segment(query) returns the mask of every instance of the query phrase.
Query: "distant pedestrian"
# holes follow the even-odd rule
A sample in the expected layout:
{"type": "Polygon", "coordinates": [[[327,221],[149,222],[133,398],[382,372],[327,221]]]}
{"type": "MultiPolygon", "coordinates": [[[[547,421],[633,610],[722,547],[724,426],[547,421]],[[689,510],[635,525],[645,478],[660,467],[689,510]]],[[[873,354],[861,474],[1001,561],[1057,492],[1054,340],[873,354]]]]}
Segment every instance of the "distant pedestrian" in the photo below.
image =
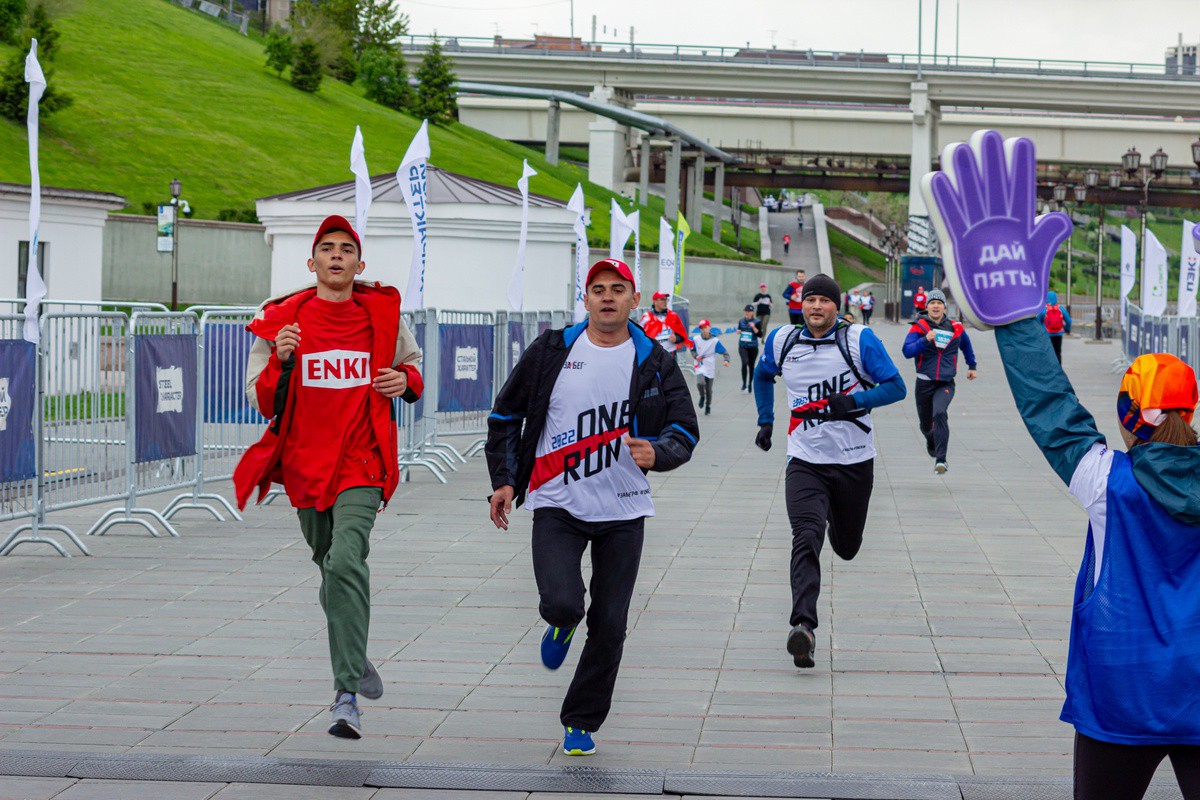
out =
{"type": "Polygon", "coordinates": [[[758,335],[761,340],[765,338],[767,331],[769,320],[771,316],[772,297],[767,291],[767,283],[760,283],[758,292],[754,297],[752,301],[756,306],[755,311],[758,321],[758,335]]]}
{"type": "Polygon", "coordinates": [[[853,314],[858,314],[861,310],[862,297],[858,289],[851,289],[849,293],[848,302],[848,311],[853,314]]]}
{"type": "Polygon", "coordinates": [[[788,309],[790,324],[795,325],[803,324],[801,292],[806,279],[806,271],[800,268],[795,274],[795,279],[784,289],[783,296],[788,303],[788,309]]]}
{"type": "Polygon", "coordinates": [[[804,227],[804,221],[803,208],[802,204],[797,206],[798,214],[798,228],[801,232],[804,227]]]}
{"type": "Polygon", "coordinates": [[[400,315],[401,296],[394,288],[355,280],[365,267],[360,238],[345,218],[331,215],[321,223],[314,238],[308,268],[317,278],[316,285],[267,301],[248,327],[255,336],[247,364],[247,396],[252,405],[273,420],[261,440],[245,451],[232,476],[241,508],[258,487],[260,500],[273,482],[283,484],[320,575],[319,601],[325,615],[335,694],[328,734],[356,740],[363,735],[357,695],[377,700],[384,692],[380,676],[366,655],[371,606],[368,560],[371,529],[398,485],[397,436],[393,399],[416,402],[422,394],[421,353],[400,315]]]}
{"type": "Polygon", "coordinates": [[[593,735],[609,714],[626,636],[630,604],[640,564],[646,518],[655,514],[646,471],[669,471],[689,461],[700,431],[687,386],[677,362],[628,318],[640,300],[630,266],[616,259],[604,259],[591,266],[585,284],[586,320],[573,326],[545,331],[526,350],[498,394],[489,420],[485,451],[493,492],[489,500],[489,516],[496,527],[507,531],[513,504],[532,509],[532,562],[539,595],[539,612],[547,624],[539,649],[543,666],[554,671],[562,665],[585,610],[586,594],[581,567],[584,551],[591,547],[591,604],[586,608],[587,638],[560,713],[565,755],[590,755],[596,751],[593,735]]]}
{"type": "Polygon", "coordinates": [[[936,289],[929,292],[927,300],[927,315],[914,321],[902,346],[905,357],[915,360],[916,373],[915,396],[920,431],[924,438],[928,455],[935,460],[934,471],[943,475],[947,470],[947,456],[949,437],[948,408],[954,397],[958,353],[962,351],[968,367],[967,380],[975,380],[977,365],[972,345],[964,327],[960,322],[951,321],[946,314],[945,295],[936,289]]]}
{"type": "Polygon", "coordinates": [[[703,319],[699,322],[700,336],[694,340],[691,351],[694,359],[693,368],[697,380],[698,406],[704,409],[705,415],[710,415],[712,407],[712,390],[716,375],[716,356],[722,355],[725,367],[729,367],[730,361],[727,349],[712,332],[709,320],[703,319]]]}
{"type": "Polygon", "coordinates": [[[782,238],[783,246],[785,255],[788,254],[790,246],[791,239],[790,235],[785,233],[782,238]]]}
{"type": "Polygon", "coordinates": [[[739,336],[738,352],[741,363],[742,390],[753,393],[752,377],[759,348],[759,333],[758,322],[754,316],[754,308],[751,304],[744,307],[744,318],[739,320],[737,328],[739,336]]]}
{"type": "Polygon", "coordinates": [[[869,327],[872,314],[874,309],[875,301],[873,292],[869,291],[861,298],[861,308],[863,319],[863,324],[869,327]]]}
{"type": "Polygon", "coordinates": [[[818,273],[802,287],[804,325],[778,328],[770,333],[755,371],[754,382],[759,428],[755,443],[764,451],[771,449],[774,418],[774,382],[782,375],[790,411],[787,424],[787,458],[785,496],[792,536],[790,568],[792,604],[786,648],[797,667],[813,668],[820,578],[820,554],[827,534],[836,555],[849,561],[860,550],[873,484],[874,440],[870,410],[903,399],[907,389],[879,338],[867,327],[842,323],[837,316],[841,293],[834,279],[818,273]]]}
{"type": "Polygon", "coordinates": [[[1056,292],[1050,290],[1047,295],[1047,302],[1044,309],[1039,313],[1038,318],[1043,324],[1059,364],[1062,364],[1062,343],[1064,334],[1069,334],[1072,326],[1072,320],[1067,309],[1059,305],[1056,292]]]}
{"type": "Polygon", "coordinates": [[[913,297],[913,308],[915,316],[919,317],[925,313],[927,305],[927,296],[924,286],[919,286],[913,297]]]}

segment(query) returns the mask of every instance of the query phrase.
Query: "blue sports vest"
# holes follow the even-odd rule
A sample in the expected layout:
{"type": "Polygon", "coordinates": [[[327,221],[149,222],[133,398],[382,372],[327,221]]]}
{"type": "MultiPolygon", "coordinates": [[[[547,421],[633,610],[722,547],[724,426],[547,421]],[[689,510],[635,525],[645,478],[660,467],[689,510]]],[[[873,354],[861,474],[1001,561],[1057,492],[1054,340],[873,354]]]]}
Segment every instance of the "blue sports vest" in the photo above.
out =
{"type": "Polygon", "coordinates": [[[1061,718],[1086,735],[1105,742],[1130,745],[1175,744],[1200,745],[1200,529],[1176,521],[1135,481],[1129,455],[1116,451],[1108,479],[1106,533],[1100,576],[1093,589],[1094,545],[1090,527],[1082,566],[1076,583],[1066,680],[1066,699],[1061,718]]]}

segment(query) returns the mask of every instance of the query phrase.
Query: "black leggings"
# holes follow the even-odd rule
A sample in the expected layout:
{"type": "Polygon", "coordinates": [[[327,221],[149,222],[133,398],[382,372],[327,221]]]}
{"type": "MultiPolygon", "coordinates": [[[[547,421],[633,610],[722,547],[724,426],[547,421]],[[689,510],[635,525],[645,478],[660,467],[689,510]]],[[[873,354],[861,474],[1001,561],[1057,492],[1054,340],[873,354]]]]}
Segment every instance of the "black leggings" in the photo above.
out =
{"type": "Polygon", "coordinates": [[[1184,800],[1200,800],[1200,746],[1176,745],[1154,745],[1140,746],[1113,744],[1097,740],[1077,732],[1075,740],[1074,773],[1074,800],[1141,800],[1163,758],[1169,758],[1184,800]]]}
{"type": "Polygon", "coordinates": [[[932,444],[933,456],[937,461],[946,462],[949,437],[948,418],[948,408],[954,397],[955,389],[954,381],[915,380],[915,393],[914,391],[920,431],[926,439],[927,444],[932,444]]]}
{"type": "Polygon", "coordinates": [[[644,517],[626,521],[584,522],[559,509],[543,508],[534,510],[532,537],[533,568],[540,598],[539,611],[542,618],[552,626],[570,629],[585,617],[585,590],[581,570],[581,559],[586,548],[591,545],[592,576],[590,584],[591,602],[586,611],[587,636],[579,662],[562,706],[560,718],[563,725],[594,731],[599,729],[609,713],[627,630],[628,613],[640,563],[644,534],[644,517]]]}
{"type": "Polygon", "coordinates": [[[850,465],[808,463],[791,457],[786,468],[785,499],[793,536],[790,570],[793,603],[790,619],[790,625],[807,624],[812,630],[817,627],[817,603],[820,587],[820,555],[828,528],[828,536],[835,553],[844,560],[852,560],[860,549],[873,485],[873,459],[850,465]]]}
{"type": "Polygon", "coordinates": [[[1060,335],[1052,335],[1047,338],[1049,338],[1056,358],[1060,365],[1062,362],[1062,343],[1063,337],[1060,335]]]}
{"type": "Polygon", "coordinates": [[[758,354],[758,348],[739,347],[738,350],[741,363],[741,373],[742,383],[749,388],[753,377],[753,373],[758,354]]]}

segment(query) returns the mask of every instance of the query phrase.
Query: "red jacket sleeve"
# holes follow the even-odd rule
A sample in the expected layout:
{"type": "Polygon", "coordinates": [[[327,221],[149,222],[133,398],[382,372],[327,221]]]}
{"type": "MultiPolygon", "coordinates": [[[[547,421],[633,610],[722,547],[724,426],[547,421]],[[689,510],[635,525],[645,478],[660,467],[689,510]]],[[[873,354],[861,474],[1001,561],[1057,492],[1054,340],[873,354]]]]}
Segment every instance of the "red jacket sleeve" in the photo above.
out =
{"type": "Polygon", "coordinates": [[[668,316],[668,324],[678,335],[682,337],[684,345],[690,349],[695,345],[689,337],[687,331],[677,313],[672,312],[668,316]]]}
{"type": "Polygon", "coordinates": [[[413,403],[417,402],[423,394],[424,385],[422,375],[415,365],[409,364],[400,364],[397,368],[406,375],[408,388],[402,397],[406,402],[413,403]]]}
{"type": "Polygon", "coordinates": [[[270,419],[275,417],[275,400],[282,374],[282,364],[273,349],[267,364],[255,384],[255,390],[259,408],[262,415],[270,419]]]}

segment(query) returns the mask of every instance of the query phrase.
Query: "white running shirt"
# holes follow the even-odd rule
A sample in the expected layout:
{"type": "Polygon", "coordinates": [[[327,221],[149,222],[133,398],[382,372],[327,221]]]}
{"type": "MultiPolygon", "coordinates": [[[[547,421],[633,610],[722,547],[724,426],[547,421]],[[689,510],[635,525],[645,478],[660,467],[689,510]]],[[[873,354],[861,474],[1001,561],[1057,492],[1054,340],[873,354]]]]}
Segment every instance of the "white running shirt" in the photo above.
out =
{"type": "Polygon", "coordinates": [[[727,352],[716,336],[705,339],[698,334],[693,340],[695,357],[693,368],[696,375],[716,379],[716,365],[718,354],[724,354],[727,359],[727,352]]]}
{"type": "Polygon", "coordinates": [[[551,394],[545,427],[539,440],[526,503],[527,509],[560,508],[581,521],[620,521],[655,515],[648,482],[622,440],[631,425],[629,397],[636,352],[632,340],[607,348],[592,343],[585,331],[574,343],[551,394]]]}

